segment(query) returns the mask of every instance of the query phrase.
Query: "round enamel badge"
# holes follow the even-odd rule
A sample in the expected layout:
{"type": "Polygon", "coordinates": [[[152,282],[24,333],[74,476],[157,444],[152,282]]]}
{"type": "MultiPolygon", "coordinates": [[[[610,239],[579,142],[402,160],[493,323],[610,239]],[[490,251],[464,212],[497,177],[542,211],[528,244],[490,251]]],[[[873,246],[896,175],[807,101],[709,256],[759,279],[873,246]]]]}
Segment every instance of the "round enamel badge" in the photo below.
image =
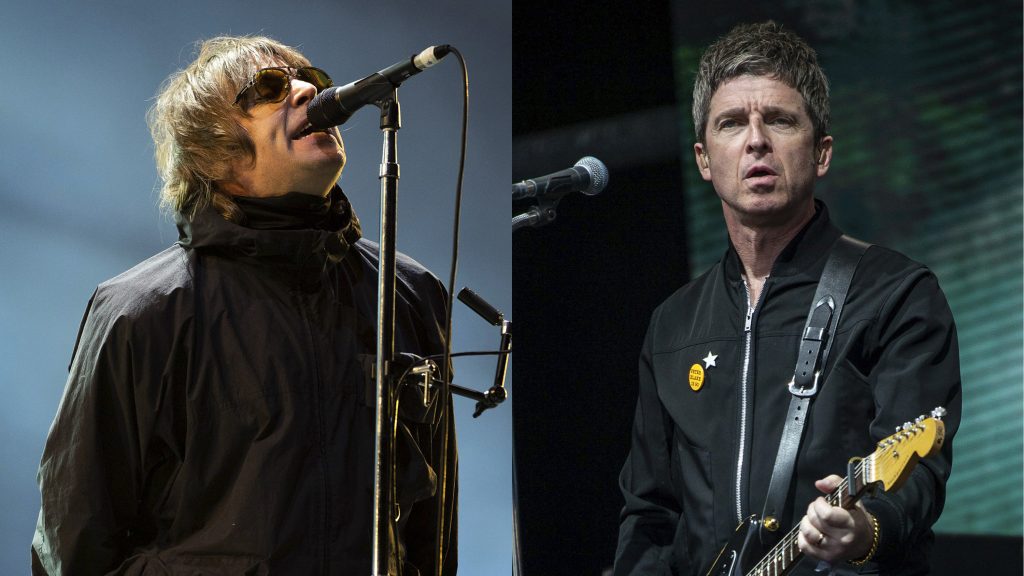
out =
{"type": "Polygon", "coordinates": [[[694,363],[689,370],[689,385],[694,392],[698,391],[703,387],[705,373],[703,367],[698,363],[694,363]]]}

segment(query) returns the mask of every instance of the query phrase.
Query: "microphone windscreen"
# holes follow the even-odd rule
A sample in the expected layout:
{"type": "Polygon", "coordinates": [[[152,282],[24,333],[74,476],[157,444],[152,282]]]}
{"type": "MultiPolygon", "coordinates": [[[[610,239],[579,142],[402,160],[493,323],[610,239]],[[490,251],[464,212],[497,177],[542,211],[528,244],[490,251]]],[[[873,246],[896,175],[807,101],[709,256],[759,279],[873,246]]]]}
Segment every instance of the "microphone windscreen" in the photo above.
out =
{"type": "Polygon", "coordinates": [[[574,166],[584,169],[589,175],[589,184],[581,192],[587,195],[596,195],[603,191],[607,185],[609,180],[609,174],[606,165],[598,159],[591,156],[587,156],[580,159],[574,166]]]}
{"type": "Polygon", "coordinates": [[[321,91],[307,104],[307,119],[315,130],[326,129],[344,123],[352,114],[345,111],[334,95],[341,87],[331,87],[321,91]]]}

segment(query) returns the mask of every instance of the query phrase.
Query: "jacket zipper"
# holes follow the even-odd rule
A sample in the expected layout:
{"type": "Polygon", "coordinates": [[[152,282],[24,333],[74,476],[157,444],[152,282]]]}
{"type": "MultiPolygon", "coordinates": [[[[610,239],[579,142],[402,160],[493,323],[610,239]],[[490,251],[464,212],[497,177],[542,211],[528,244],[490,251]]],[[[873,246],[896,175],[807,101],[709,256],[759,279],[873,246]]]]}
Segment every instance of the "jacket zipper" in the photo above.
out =
{"type": "Polygon", "coordinates": [[[744,336],[745,340],[741,384],[740,421],[740,437],[736,471],[735,490],[737,523],[742,523],[744,519],[742,504],[742,475],[743,471],[747,422],[747,415],[749,372],[752,349],[752,332],[753,316],[757,306],[763,298],[767,288],[767,278],[757,302],[752,305],[750,298],[750,288],[745,278],[743,282],[746,295],[747,307],[744,328],[744,336]]]}

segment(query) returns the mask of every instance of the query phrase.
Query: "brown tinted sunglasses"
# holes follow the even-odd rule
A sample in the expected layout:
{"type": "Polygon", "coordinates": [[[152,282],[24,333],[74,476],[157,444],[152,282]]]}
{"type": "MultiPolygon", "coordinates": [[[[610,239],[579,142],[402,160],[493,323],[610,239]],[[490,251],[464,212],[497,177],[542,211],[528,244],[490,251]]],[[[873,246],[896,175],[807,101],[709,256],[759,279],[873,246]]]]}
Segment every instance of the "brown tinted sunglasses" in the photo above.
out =
{"type": "Polygon", "coordinates": [[[325,71],[315,67],[269,67],[258,70],[237,95],[234,104],[244,103],[246,108],[260,103],[274,103],[283,101],[290,93],[291,83],[292,78],[298,79],[313,85],[319,92],[333,85],[333,81],[325,71]]]}

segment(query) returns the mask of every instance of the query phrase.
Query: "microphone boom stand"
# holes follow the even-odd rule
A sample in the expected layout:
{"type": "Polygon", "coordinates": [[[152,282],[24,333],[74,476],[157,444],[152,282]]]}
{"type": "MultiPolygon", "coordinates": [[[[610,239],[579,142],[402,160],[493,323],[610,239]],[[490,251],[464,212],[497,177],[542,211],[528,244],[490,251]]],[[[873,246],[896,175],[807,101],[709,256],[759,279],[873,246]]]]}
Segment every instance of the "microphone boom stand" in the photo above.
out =
{"type": "Polygon", "coordinates": [[[375,373],[376,389],[373,516],[373,537],[372,559],[374,576],[392,576],[390,568],[391,519],[395,513],[394,488],[395,479],[391,465],[394,453],[394,423],[397,416],[394,412],[394,388],[391,373],[394,357],[396,266],[396,234],[397,188],[399,176],[399,165],[397,161],[397,135],[401,122],[397,89],[393,89],[389,95],[375,103],[380,109],[380,128],[385,135],[380,170],[381,186],[377,329],[377,343],[375,373]]]}

